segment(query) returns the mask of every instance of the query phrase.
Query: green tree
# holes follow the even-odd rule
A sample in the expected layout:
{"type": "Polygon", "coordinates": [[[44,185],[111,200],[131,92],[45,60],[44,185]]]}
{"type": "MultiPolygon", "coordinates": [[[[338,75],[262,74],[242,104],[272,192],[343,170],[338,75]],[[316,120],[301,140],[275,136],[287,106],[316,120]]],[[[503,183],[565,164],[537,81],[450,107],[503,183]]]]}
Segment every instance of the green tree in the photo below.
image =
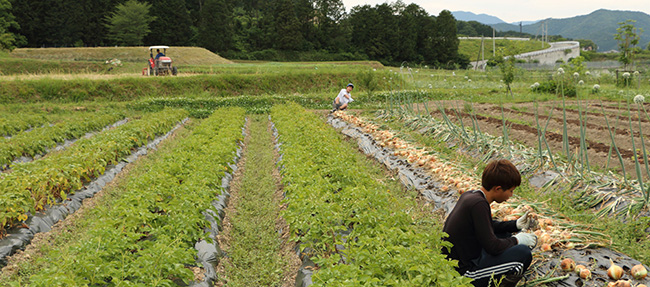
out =
{"type": "Polygon", "coordinates": [[[9,28],[19,28],[18,24],[15,19],[11,11],[12,6],[9,0],[0,0],[0,49],[12,51],[15,47],[16,40],[16,36],[10,32],[9,28]]]}
{"type": "Polygon", "coordinates": [[[617,28],[617,32],[614,37],[618,42],[620,50],[619,60],[624,66],[625,70],[634,66],[634,59],[635,55],[638,51],[638,47],[634,47],[639,43],[640,37],[640,33],[644,32],[642,29],[634,27],[635,20],[628,20],[619,23],[619,28],[617,28]]]}
{"type": "Polygon", "coordinates": [[[119,1],[103,0],[83,0],[83,14],[78,16],[83,16],[80,29],[80,40],[84,45],[93,47],[98,46],[103,46],[111,44],[106,36],[108,34],[108,30],[105,24],[104,18],[114,9],[117,4],[124,3],[124,0],[119,1]]]}
{"type": "Polygon", "coordinates": [[[199,45],[213,52],[225,53],[231,49],[233,45],[233,9],[228,0],[206,0],[202,8],[201,15],[201,20],[198,31],[199,45]]]}
{"type": "Polygon", "coordinates": [[[141,3],[135,0],[130,0],[125,3],[118,5],[115,12],[105,18],[107,22],[106,26],[109,32],[109,38],[121,45],[132,46],[143,45],[143,39],[150,31],[149,25],[156,18],[149,15],[149,11],[151,4],[145,3],[141,3]]]}
{"type": "Polygon", "coordinates": [[[277,2],[275,14],[275,31],[277,35],[277,40],[275,43],[275,47],[280,50],[299,50],[300,46],[299,46],[303,41],[302,35],[300,32],[300,24],[298,21],[292,0],[278,0],[277,2]]]}
{"type": "Polygon", "coordinates": [[[378,12],[376,8],[373,8],[369,5],[353,7],[349,19],[352,31],[350,44],[353,46],[353,50],[359,51],[365,54],[371,59],[379,59],[380,55],[387,54],[384,50],[383,43],[381,43],[380,35],[377,31],[382,29],[382,24],[379,20],[378,12]]]}
{"type": "Polygon", "coordinates": [[[457,62],[459,58],[458,53],[459,40],[457,36],[456,21],[451,12],[447,10],[443,10],[439,14],[436,20],[436,26],[435,45],[437,49],[437,61],[444,67],[453,67],[457,62]]]}
{"type": "Polygon", "coordinates": [[[156,17],[150,26],[151,32],[145,37],[144,42],[150,45],[175,45],[179,46],[186,45],[191,45],[190,41],[193,37],[192,22],[184,0],[149,0],[151,7],[150,14],[156,17]]]}
{"type": "Polygon", "coordinates": [[[514,80],[515,74],[515,68],[516,70],[515,64],[516,60],[514,56],[518,53],[511,51],[508,56],[503,56],[505,53],[502,48],[500,48],[498,57],[502,58],[504,61],[500,61],[498,65],[500,69],[502,76],[503,83],[506,85],[506,90],[510,95],[514,97],[512,92],[511,85],[514,80]]]}
{"type": "Polygon", "coordinates": [[[295,0],[295,5],[296,17],[299,23],[300,27],[300,32],[302,36],[303,42],[299,44],[303,47],[302,50],[310,50],[314,49],[314,42],[316,41],[314,21],[315,10],[313,6],[313,0],[295,0]]]}
{"type": "Polygon", "coordinates": [[[479,35],[478,34],[472,25],[471,26],[468,22],[462,21],[457,21],[457,32],[459,36],[475,37],[479,35]]]}
{"type": "Polygon", "coordinates": [[[314,0],[315,10],[315,22],[318,46],[317,48],[325,49],[331,51],[339,51],[344,48],[341,42],[346,38],[342,31],[338,25],[345,15],[345,11],[344,6],[341,0],[314,0]]]}
{"type": "Polygon", "coordinates": [[[396,45],[398,49],[396,57],[398,61],[404,61],[416,63],[420,63],[423,60],[417,52],[417,47],[419,24],[419,18],[422,12],[420,7],[415,4],[411,4],[403,8],[399,8],[398,25],[399,29],[399,33],[398,35],[399,39],[396,45]]]}
{"type": "Polygon", "coordinates": [[[597,51],[598,47],[592,40],[586,39],[580,39],[576,40],[579,42],[581,48],[588,51],[597,51]]]}

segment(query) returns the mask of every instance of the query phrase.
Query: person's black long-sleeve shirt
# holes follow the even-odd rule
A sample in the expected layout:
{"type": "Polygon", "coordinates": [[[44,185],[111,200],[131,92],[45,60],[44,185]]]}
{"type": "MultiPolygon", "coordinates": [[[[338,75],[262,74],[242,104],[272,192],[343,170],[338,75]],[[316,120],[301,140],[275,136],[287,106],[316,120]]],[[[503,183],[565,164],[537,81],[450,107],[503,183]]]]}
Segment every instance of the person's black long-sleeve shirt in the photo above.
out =
{"type": "Polygon", "coordinates": [[[481,190],[464,192],[461,196],[445,222],[443,229],[449,236],[446,240],[454,244],[449,253],[446,248],[442,251],[449,256],[448,257],[459,261],[459,265],[457,269],[461,275],[471,268],[473,264],[471,261],[479,257],[483,248],[488,254],[497,255],[518,243],[515,237],[503,238],[497,238],[496,233],[517,232],[516,220],[503,222],[492,220],[490,206],[481,190]]]}

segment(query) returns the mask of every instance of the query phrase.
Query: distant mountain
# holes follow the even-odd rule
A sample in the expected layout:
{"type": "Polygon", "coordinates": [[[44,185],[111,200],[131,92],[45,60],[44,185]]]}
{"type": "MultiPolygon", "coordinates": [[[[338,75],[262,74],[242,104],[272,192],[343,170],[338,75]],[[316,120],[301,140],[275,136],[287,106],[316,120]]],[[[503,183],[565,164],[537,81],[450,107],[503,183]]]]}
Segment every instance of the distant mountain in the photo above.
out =
{"type": "MultiPolygon", "coordinates": [[[[528,25],[533,24],[539,22],[539,20],[534,20],[536,21],[521,21],[522,25],[528,25]]],[[[509,23],[515,25],[519,25],[520,22],[511,22],[513,23],[509,23]]]]}
{"type": "MultiPolygon", "coordinates": [[[[576,39],[587,39],[591,40],[598,45],[598,51],[606,51],[618,49],[617,41],[613,39],[620,22],[623,22],[629,19],[636,20],[635,27],[643,29],[643,31],[650,31],[650,15],[642,12],[626,11],[617,11],[601,9],[593,12],[587,15],[583,15],[570,18],[558,19],[551,18],[539,21],[533,24],[523,25],[523,32],[535,35],[542,35],[542,24],[546,21],[548,29],[548,35],[560,35],[564,37],[576,39]]],[[[499,23],[489,25],[500,31],[519,31],[519,25],[515,25],[504,23],[499,23]]],[[[642,32],[638,47],[645,49],[650,41],[650,35],[642,32]]]]}
{"type": "Polygon", "coordinates": [[[466,22],[470,21],[474,21],[485,24],[489,25],[502,23],[505,24],[506,22],[502,20],[497,17],[485,14],[478,14],[478,15],[471,12],[459,11],[455,11],[451,13],[455,18],[457,20],[466,21],[466,22]]]}

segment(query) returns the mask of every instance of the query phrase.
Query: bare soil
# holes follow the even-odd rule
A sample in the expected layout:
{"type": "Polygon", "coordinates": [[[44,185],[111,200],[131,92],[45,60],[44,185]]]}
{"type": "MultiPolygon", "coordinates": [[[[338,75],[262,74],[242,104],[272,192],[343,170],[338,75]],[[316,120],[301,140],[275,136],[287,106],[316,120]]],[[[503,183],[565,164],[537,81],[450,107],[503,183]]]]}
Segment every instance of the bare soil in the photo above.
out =
{"type": "MultiPolygon", "coordinates": [[[[602,114],[600,102],[585,102],[567,101],[566,105],[571,108],[566,110],[567,132],[572,153],[576,154],[580,147],[580,122],[584,124],[587,146],[587,152],[591,166],[600,169],[610,169],[622,175],[622,170],[615,150],[612,150],[608,164],[608,155],[612,146],[609,124],[617,147],[624,161],[624,167],[627,175],[635,175],[634,150],[643,170],[645,170],[642,149],[642,138],[646,147],[650,152],[650,124],[641,110],[641,123],[637,117],[638,113],[635,106],[631,111],[632,117],[632,130],[627,115],[627,107],[619,111],[615,103],[603,103],[606,117],[602,114]],[[577,108],[578,104],[582,104],[582,120],[577,108]]],[[[553,153],[563,152],[563,145],[564,115],[561,101],[540,103],[536,110],[534,103],[509,103],[503,106],[503,114],[501,106],[490,104],[471,104],[461,101],[447,101],[441,102],[429,103],[429,110],[434,118],[442,119],[441,107],[445,107],[445,112],[451,120],[459,124],[461,120],[465,126],[473,126],[470,111],[476,116],[481,131],[497,136],[503,135],[503,121],[501,117],[505,117],[510,139],[536,149],[538,145],[538,125],[535,114],[537,113],[542,130],[548,121],[545,137],[553,153]]],[[[643,177],[648,178],[648,174],[642,171],[643,177]]]]}

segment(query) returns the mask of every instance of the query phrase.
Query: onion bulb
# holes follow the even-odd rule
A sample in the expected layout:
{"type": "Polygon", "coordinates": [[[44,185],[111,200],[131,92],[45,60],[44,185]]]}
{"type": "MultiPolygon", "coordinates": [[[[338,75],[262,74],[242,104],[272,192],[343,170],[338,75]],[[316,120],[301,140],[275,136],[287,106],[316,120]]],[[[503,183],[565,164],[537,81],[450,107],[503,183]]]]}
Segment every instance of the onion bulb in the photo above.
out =
{"type": "Polygon", "coordinates": [[[589,269],[585,268],[584,268],[580,270],[579,273],[580,278],[587,280],[591,279],[592,277],[591,271],[589,269]]]}
{"type": "Polygon", "coordinates": [[[631,271],[631,275],[636,279],[639,280],[644,279],[647,275],[647,271],[645,267],[643,265],[639,264],[632,267],[631,271]]]}
{"type": "Polygon", "coordinates": [[[610,266],[608,270],[607,269],[607,274],[611,279],[616,280],[620,279],[622,276],[624,271],[623,270],[620,266],[616,265],[610,258],[610,266]]]}
{"type": "Polygon", "coordinates": [[[631,284],[629,280],[619,280],[615,282],[611,282],[606,286],[611,287],[631,287],[631,284]]]}
{"type": "Polygon", "coordinates": [[[587,267],[583,265],[576,265],[575,268],[575,272],[579,274],[581,273],[579,272],[583,269],[587,269],[587,267]]]}
{"type": "Polygon", "coordinates": [[[575,267],[576,267],[575,264],[574,260],[570,258],[565,258],[567,259],[562,260],[560,264],[561,269],[565,272],[570,272],[574,271],[575,267]]]}

